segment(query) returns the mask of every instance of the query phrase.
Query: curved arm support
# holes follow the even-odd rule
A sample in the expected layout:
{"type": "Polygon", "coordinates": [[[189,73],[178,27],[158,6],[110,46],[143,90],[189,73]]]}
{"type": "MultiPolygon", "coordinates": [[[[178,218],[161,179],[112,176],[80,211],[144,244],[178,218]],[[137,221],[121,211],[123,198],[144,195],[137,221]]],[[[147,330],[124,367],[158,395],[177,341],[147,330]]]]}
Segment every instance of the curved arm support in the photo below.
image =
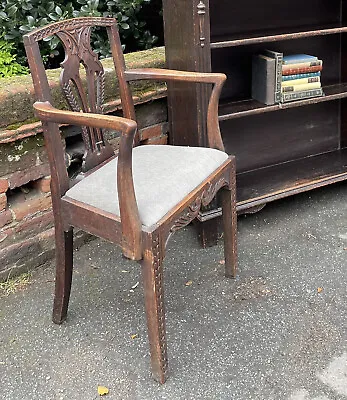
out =
{"type": "Polygon", "coordinates": [[[218,149],[224,151],[224,147],[220,132],[218,117],[218,106],[220,94],[224,83],[226,79],[226,75],[221,73],[209,73],[193,72],[164,69],[148,69],[140,69],[126,70],[124,74],[127,81],[141,80],[143,79],[147,80],[168,81],[192,82],[199,83],[209,83],[214,85],[212,91],[209,101],[207,116],[207,131],[209,147],[218,149]]]}
{"type": "Polygon", "coordinates": [[[85,113],[81,113],[56,109],[48,102],[37,102],[33,104],[36,114],[43,122],[64,123],[81,126],[88,126],[103,129],[113,129],[121,132],[121,139],[118,160],[117,179],[120,213],[123,239],[122,244],[123,254],[129,258],[138,260],[142,258],[142,245],[141,224],[135,194],[132,172],[132,144],[137,129],[137,125],[135,121],[119,117],[99,114],[85,113]]]}
{"type": "Polygon", "coordinates": [[[81,126],[89,126],[102,129],[113,129],[119,131],[123,134],[128,135],[132,135],[137,128],[137,125],[135,121],[121,117],[99,114],[88,113],[60,110],[54,107],[48,102],[35,102],[33,106],[35,110],[35,113],[42,121],[59,123],[63,124],[63,123],[81,126]]]}

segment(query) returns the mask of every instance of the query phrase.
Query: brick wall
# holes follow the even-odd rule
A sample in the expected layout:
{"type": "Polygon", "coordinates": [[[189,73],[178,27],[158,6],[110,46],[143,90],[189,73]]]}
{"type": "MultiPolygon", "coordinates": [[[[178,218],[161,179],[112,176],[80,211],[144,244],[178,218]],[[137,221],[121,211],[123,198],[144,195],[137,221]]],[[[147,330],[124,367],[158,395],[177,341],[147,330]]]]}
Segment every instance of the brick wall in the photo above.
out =
{"type": "MultiPolygon", "coordinates": [[[[18,77],[14,79],[0,79],[0,280],[38,266],[52,258],[54,254],[54,231],[50,192],[50,175],[46,152],[44,146],[41,124],[35,120],[32,110],[34,99],[30,77],[18,77]]],[[[142,144],[167,144],[168,132],[166,98],[166,87],[145,82],[134,86],[133,91],[138,125],[142,144]]],[[[83,154],[83,148],[81,144],[81,131],[75,127],[65,126],[61,128],[66,153],[68,169],[71,176],[77,171],[83,154]]],[[[126,55],[126,60],[129,67],[161,67],[164,63],[163,48],[126,55]]],[[[114,97],[111,90],[106,95],[106,108],[107,112],[116,115],[121,115],[120,102],[117,98],[118,90],[112,68],[109,67],[109,60],[104,61],[107,78],[111,83],[105,87],[113,87],[114,97]]],[[[55,106],[57,102],[62,108],[67,107],[57,87],[59,71],[50,71],[50,83],[54,89],[55,106]]],[[[75,241],[77,245],[91,237],[81,232],[77,232],[75,241]]],[[[110,135],[109,141],[117,151],[119,139],[117,135],[110,135]]]]}

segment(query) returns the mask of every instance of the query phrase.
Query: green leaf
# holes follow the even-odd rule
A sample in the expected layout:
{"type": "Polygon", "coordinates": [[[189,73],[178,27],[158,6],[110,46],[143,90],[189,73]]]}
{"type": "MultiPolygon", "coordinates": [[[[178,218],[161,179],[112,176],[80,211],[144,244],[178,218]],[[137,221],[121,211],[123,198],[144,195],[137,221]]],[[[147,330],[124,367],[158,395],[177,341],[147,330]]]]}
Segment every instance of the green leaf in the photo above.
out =
{"type": "Polygon", "coordinates": [[[28,19],[29,26],[34,26],[35,22],[35,20],[32,16],[28,15],[30,16],[27,16],[27,21],[28,19]]]}
{"type": "Polygon", "coordinates": [[[58,6],[55,7],[55,12],[60,16],[62,16],[63,13],[61,8],[58,6]]]}
{"type": "Polygon", "coordinates": [[[47,5],[46,11],[49,13],[53,11],[54,10],[54,6],[55,6],[54,2],[48,2],[47,5]]]}
{"type": "Polygon", "coordinates": [[[2,19],[8,21],[9,19],[6,13],[2,11],[0,11],[0,19],[2,19]]]}
{"type": "Polygon", "coordinates": [[[8,15],[9,17],[13,17],[16,13],[17,11],[17,7],[15,5],[11,5],[7,10],[8,15]]]}

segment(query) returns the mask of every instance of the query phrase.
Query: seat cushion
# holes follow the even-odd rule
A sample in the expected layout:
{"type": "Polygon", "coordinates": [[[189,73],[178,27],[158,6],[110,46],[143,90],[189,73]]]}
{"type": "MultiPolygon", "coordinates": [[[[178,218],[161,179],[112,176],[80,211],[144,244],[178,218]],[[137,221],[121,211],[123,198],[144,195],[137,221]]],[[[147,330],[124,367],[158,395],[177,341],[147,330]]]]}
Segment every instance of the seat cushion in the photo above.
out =
{"type": "MultiPolygon", "coordinates": [[[[133,175],[135,192],[141,221],[144,226],[151,226],[157,222],[221,165],[225,162],[228,157],[226,153],[214,149],[198,147],[188,147],[161,145],[145,145],[133,148],[133,175]]],[[[117,185],[117,166],[118,158],[115,158],[68,190],[66,196],[108,212],[120,216],[117,185]]]]}

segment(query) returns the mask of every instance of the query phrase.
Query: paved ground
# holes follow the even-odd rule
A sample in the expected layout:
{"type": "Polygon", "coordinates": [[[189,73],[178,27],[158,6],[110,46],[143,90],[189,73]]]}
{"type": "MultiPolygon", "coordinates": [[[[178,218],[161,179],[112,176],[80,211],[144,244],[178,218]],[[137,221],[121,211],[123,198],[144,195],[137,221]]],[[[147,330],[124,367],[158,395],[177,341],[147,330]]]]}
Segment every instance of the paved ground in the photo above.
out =
{"type": "Polygon", "coordinates": [[[199,248],[193,228],[188,228],[176,234],[170,243],[166,260],[166,287],[168,349],[170,365],[170,378],[163,387],[150,379],[145,319],[139,265],[120,258],[120,252],[108,243],[98,240],[89,243],[76,252],[76,267],[68,321],[62,326],[54,326],[50,320],[53,286],[53,266],[35,272],[31,284],[19,292],[0,299],[0,399],[19,400],[86,400],[98,398],[97,385],[106,385],[110,391],[105,399],[175,400],[184,399],[271,400],[347,400],[347,184],[340,184],[270,204],[260,213],[239,218],[239,276],[235,281],[223,278],[222,245],[205,250],[199,248]]]}

